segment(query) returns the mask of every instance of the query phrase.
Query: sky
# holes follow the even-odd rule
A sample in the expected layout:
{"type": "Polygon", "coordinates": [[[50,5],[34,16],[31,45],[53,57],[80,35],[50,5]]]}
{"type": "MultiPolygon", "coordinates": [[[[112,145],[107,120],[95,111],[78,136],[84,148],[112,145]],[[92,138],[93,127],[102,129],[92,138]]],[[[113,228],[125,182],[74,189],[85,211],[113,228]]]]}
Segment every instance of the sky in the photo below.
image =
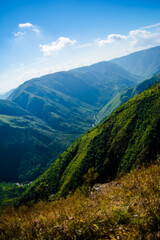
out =
{"type": "Polygon", "coordinates": [[[5,92],[22,84],[23,82],[32,78],[41,76],[46,74],[92,64],[101,61],[105,61],[137,51],[160,45],[160,1],[148,0],[90,0],[0,0],[0,93],[5,92]]]}

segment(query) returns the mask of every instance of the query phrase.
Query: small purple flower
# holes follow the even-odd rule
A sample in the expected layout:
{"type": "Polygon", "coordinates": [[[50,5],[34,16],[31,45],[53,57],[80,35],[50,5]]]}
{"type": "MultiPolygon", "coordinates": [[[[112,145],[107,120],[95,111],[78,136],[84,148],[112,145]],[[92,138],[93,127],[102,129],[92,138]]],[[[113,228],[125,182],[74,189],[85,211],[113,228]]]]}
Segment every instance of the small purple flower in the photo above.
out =
{"type": "Polygon", "coordinates": [[[34,219],[35,226],[36,224],[40,224],[39,223],[38,221],[34,219]]]}

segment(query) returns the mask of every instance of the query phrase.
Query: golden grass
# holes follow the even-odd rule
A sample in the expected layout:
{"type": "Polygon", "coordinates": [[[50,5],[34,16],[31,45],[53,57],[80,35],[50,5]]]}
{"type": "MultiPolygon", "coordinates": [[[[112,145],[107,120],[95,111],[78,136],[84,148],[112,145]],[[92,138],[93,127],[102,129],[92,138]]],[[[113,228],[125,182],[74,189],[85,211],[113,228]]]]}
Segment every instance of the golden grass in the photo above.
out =
{"type": "Polygon", "coordinates": [[[99,239],[119,239],[123,240],[140,239],[160,239],[160,164],[158,163],[147,168],[143,167],[135,170],[123,177],[115,181],[105,184],[96,184],[88,196],[85,195],[85,189],[78,190],[71,196],[66,199],[62,199],[50,202],[39,202],[39,203],[26,206],[22,206],[17,209],[13,207],[4,209],[0,219],[0,240],[18,239],[23,240],[25,239],[30,240],[34,239],[43,240],[60,239],[67,240],[72,239],[76,240],[99,239]]]}

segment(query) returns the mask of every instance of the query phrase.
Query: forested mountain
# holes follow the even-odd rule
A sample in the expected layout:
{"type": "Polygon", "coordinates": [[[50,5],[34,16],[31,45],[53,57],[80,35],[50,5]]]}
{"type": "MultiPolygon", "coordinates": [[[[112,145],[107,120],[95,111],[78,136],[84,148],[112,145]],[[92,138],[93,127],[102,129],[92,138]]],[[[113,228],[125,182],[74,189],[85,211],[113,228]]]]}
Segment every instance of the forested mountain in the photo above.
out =
{"type": "Polygon", "coordinates": [[[1,158],[0,162],[1,170],[0,181],[29,181],[33,180],[41,174],[57,157],[61,153],[75,141],[78,137],[91,128],[94,121],[94,116],[108,100],[110,100],[115,93],[127,86],[134,86],[137,81],[128,73],[114,64],[106,62],[102,62],[86,68],[85,72],[82,72],[82,69],[76,69],[72,71],[55,73],[25,82],[19,88],[15,89],[8,99],[0,101],[0,121],[1,135],[0,140],[1,144],[0,149],[1,158]]]}
{"type": "Polygon", "coordinates": [[[33,116],[28,112],[20,107],[15,103],[8,101],[1,100],[0,103],[0,153],[1,154],[0,161],[0,181],[30,181],[38,177],[40,173],[43,173],[46,168],[52,160],[53,157],[58,156],[60,150],[62,153],[66,147],[66,142],[68,142],[68,146],[72,143],[68,141],[68,136],[63,133],[61,133],[62,140],[60,145],[58,141],[57,135],[53,129],[47,126],[45,122],[33,116]]]}
{"type": "Polygon", "coordinates": [[[101,182],[114,178],[118,174],[123,174],[136,166],[151,160],[156,160],[160,150],[160,86],[157,85],[131,99],[126,103],[121,106],[108,118],[101,124],[85,134],[80,138],[66,151],[61,155],[56,160],[45,173],[32,183],[28,190],[22,197],[22,202],[30,200],[47,199],[50,195],[55,194],[59,196],[66,196],[69,192],[74,190],[84,182],[83,176],[89,171],[94,171],[98,177],[96,181],[101,182]]]}
{"type": "Polygon", "coordinates": [[[160,82],[160,74],[157,74],[157,75],[149,79],[144,81],[136,86],[137,87],[131,88],[127,88],[123,90],[116,94],[116,96],[111,99],[99,112],[96,117],[96,121],[95,124],[97,125],[103,121],[115,110],[121,105],[126,102],[131,98],[142,92],[158,82],[160,82]]]}
{"type": "Polygon", "coordinates": [[[156,47],[155,47],[148,49],[144,49],[146,50],[136,52],[123,57],[117,58],[112,60],[111,62],[117,64],[132,74],[138,75],[144,78],[147,78],[152,77],[153,74],[160,72],[160,46],[156,47]]]}
{"type": "MultiPolygon", "coordinates": [[[[1,145],[0,149],[1,159],[0,161],[2,172],[0,181],[32,181],[38,176],[67,148],[79,137],[94,126],[97,115],[98,120],[96,124],[100,122],[104,119],[121,104],[134,96],[137,92],[145,89],[146,84],[139,85],[140,90],[134,88],[140,79],[133,75],[116,64],[112,62],[101,62],[87,67],[83,67],[64,72],[60,72],[29,80],[13,91],[8,98],[8,100],[0,101],[0,127],[2,133],[0,137],[1,145]],[[45,151],[36,150],[43,147],[45,151]]],[[[148,56],[148,51],[152,56],[155,52],[155,58],[150,59],[150,69],[154,70],[157,63],[159,48],[157,47],[134,54],[139,58],[143,61],[142,55],[148,56]]],[[[143,68],[143,75],[145,75],[145,68],[143,68]]]]}

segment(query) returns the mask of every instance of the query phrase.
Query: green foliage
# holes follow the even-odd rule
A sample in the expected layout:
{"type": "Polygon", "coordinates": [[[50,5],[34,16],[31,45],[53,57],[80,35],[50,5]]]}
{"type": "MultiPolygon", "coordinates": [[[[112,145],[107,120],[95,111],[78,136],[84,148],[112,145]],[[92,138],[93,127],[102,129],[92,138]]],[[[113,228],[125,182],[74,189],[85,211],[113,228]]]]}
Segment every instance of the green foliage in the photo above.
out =
{"type": "MultiPolygon", "coordinates": [[[[132,239],[143,240],[141,239],[158,240],[160,236],[159,228],[160,226],[160,206],[159,202],[160,196],[160,189],[158,184],[160,181],[160,165],[158,161],[157,164],[152,164],[147,167],[143,167],[137,168],[115,181],[103,184],[97,184],[89,191],[87,195],[82,193],[82,188],[66,198],[62,198],[58,200],[54,198],[49,201],[40,201],[37,203],[31,203],[18,207],[4,208],[0,216],[0,239],[6,240],[10,239],[29,240],[38,240],[47,239],[64,240],[72,239],[87,240],[118,239],[125,240],[132,239]]],[[[95,169],[91,169],[87,174],[87,179],[95,175],[95,169]]]]}
{"type": "Polygon", "coordinates": [[[16,202],[16,198],[18,198],[28,187],[28,185],[19,186],[14,183],[8,183],[2,182],[4,183],[0,183],[0,209],[6,206],[11,205],[12,205],[15,200],[16,202]]]}
{"type": "Polygon", "coordinates": [[[127,88],[123,90],[120,92],[107,103],[98,113],[96,117],[96,125],[100,124],[102,122],[114,111],[120,106],[124,103],[126,102],[133,97],[137,96],[136,95],[141,93],[155,85],[157,85],[160,81],[160,74],[158,74],[149,79],[144,81],[133,88],[127,88]]]}
{"type": "Polygon", "coordinates": [[[84,182],[83,176],[87,173],[90,168],[95,168],[99,176],[96,180],[103,182],[113,178],[118,174],[123,174],[136,166],[148,161],[156,159],[159,152],[160,138],[160,91],[159,85],[145,91],[121,106],[108,118],[101,124],[82,136],[66,151],[55,161],[47,171],[34,182],[32,183],[30,188],[22,195],[22,202],[34,199],[47,199],[50,195],[55,194],[58,196],[66,196],[70,191],[74,191],[77,187],[82,185],[84,182]],[[43,191],[36,193],[36,189],[40,184],[44,185],[48,184],[48,187],[43,188],[43,191]]]}
{"type": "Polygon", "coordinates": [[[70,146],[76,139],[91,128],[94,121],[94,116],[108,100],[121,89],[127,86],[134,86],[136,81],[130,74],[115,64],[107,62],[102,62],[82,69],[82,68],[66,72],[61,72],[48,75],[35,79],[26,82],[13,91],[7,100],[0,100],[0,129],[1,133],[0,140],[0,153],[1,157],[0,164],[0,181],[17,181],[26,182],[34,180],[41,174],[56,160],[57,156],[70,146]]]}

